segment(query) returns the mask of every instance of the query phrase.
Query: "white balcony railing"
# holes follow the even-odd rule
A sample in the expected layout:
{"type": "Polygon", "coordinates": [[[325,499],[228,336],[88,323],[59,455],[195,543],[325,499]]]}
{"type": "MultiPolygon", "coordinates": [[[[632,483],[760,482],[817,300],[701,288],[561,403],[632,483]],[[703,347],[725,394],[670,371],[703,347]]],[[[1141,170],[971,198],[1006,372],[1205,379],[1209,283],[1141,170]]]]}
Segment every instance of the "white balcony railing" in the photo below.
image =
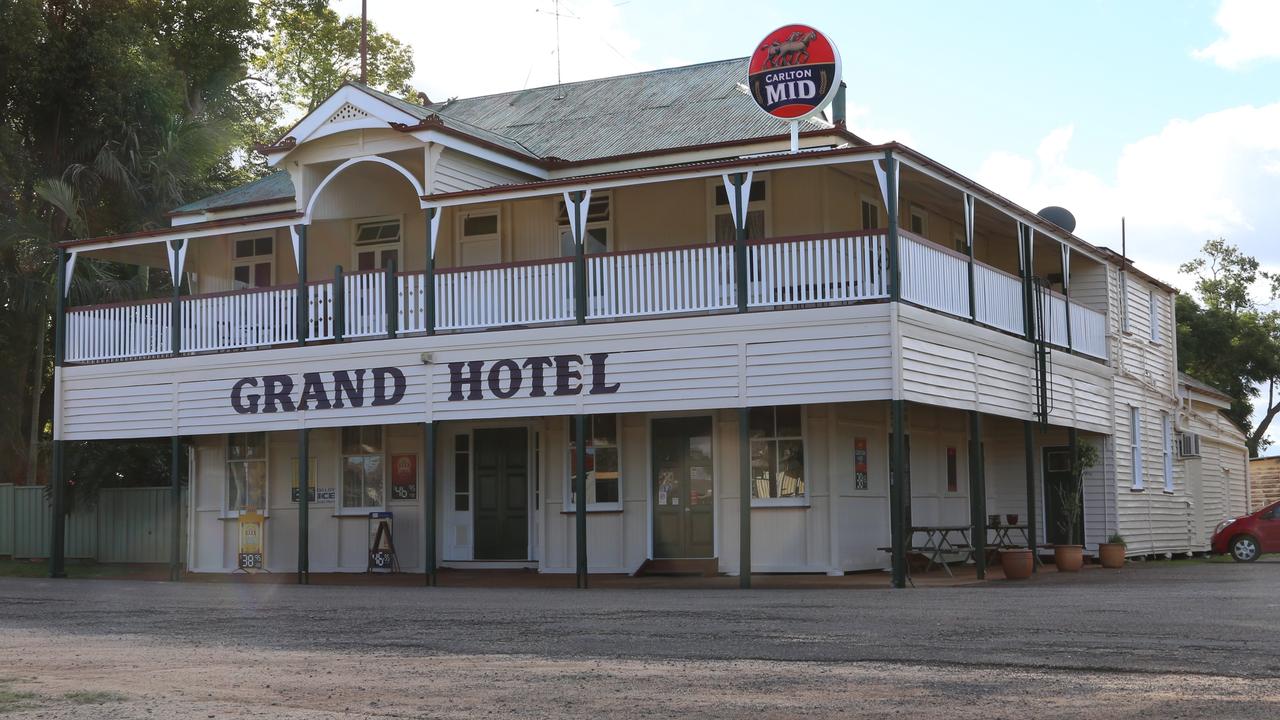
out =
{"type": "MultiPolygon", "coordinates": [[[[734,246],[714,244],[651,251],[606,253],[586,257],[587,320],[608,320],[722,311],[737,307],[734,246]]],[[[837,235],[757,241],[748,245],[747,305],[752,308],[778,308],[884,299],[890,294],[885,234],[850,233],[837,235]]],[[[572,259],[557,259],[487,267],[441,269],[435,275],[435,328],[443,332],[571,322],[576,318],[572,259]]],[[[340,304],[332,281],[311,282],[306,290],[307,339],[329,340],[341,329],[345,339],[385,336],[388,332],[389,303],[393,303],[397,333],[422,333],[428,328],[426,276],[420,271],[396,274],[389,298],[386,272],[362,272],[343,276],[340,304]]],[[[297,343],[297,288],[278,287],[181,298],[181,352],[212,352],[297,343]]],[[[162,299],[136,303],[73,309],[67,313],[66,360],[73,362],[120,360],[170,354],[172,305],[162,299]]],[[[901,234],[902,298],[919,305],[963,318],[969,318],[968,258],[905,232],[901,234]]],[[[978,322],[1016,335],[1023,332],[1023,298],[1020,278],[977,262],[974,268],[975,311],[978,322]]],[[[1106,316],[1072,303],[1069,308],[1074,349],[1099,358],[1106,358],[1106,316]]],[[[1060,295],[1045,293],[1048,341],[1065,347],[1068,306],[1060,295]]]]}

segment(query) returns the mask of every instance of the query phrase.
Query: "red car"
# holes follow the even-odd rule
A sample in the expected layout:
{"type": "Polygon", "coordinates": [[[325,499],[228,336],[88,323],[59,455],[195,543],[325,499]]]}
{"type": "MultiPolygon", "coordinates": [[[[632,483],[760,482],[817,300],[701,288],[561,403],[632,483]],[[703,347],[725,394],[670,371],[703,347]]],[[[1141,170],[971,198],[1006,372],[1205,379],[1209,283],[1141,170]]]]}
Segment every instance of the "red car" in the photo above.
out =
{"type": "Polygon", "coordinates": [[[1280,501],[1248,515],[1223,521],[1215,530],[1212,540],[1212,551],[1217,554],[1229,553],[1237,562],[1252,562],[1264,553],[1280,553],[1280,501]]]}

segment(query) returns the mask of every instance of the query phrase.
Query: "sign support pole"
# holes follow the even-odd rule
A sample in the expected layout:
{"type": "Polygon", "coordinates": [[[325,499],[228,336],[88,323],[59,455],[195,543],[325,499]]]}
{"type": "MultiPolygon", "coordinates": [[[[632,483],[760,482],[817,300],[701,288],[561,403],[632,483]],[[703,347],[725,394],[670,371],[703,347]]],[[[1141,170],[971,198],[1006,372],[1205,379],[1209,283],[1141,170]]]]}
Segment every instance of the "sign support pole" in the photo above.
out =
{"type": "Polygon", "coordinates": [[[971,522],[973,535],[971,543],[973,550],[977,579],[985,579],[986,571],[986,523],[987,519],[981,413],[971,409],[968,413],[969,427],[969,485],[971,522]]]}
{"type": "Polygon", "coordinates": [[[1032,564],[1033,572],[1037,572],[1039,564],[1037,548],[1036,493],[1034,443],[1032,421],[1024,419],[1023,424],[1025,464],[1025,473],[1027,504],[1027,536],[1028,546],[1031,551],[1033,560],[1032,564]]]}
{"type": "Polygon", "coordinates": [[[299,458],[298,463],[299,495],[298,506],[299,510],[298,565],[297,582],[304,585],[309,584],[309,448],[309,429],[303,428],[298,431],[298,448],[299,458]]]}
{"type": "Polygon", "coordinates": [[[588,587],[588,578],[586,498],[586,422],[587,416],[580,413],[574,416],[576,436],[575,453],[576,466],[575,481],[575,519],[577,582],[577,587],[584,589],[588,587]]]}
{"type": "Polygon", "coordinates": [[[750,589],[752,582],[751,531],[751,511],[752,489],[750,445],[749,409],[743,406],[739,411],[739,454],[740,476],[740,589],[750,589]]]}
{"type": "MultiPolygon", "coordinates": [[[[65,444],[60,435],[55,417],[55,431],[52,445],[51,488],[52,513],[49,564],[49,577],[54,578],[65,578],[65,465],[64,460],[65,444]]],[[[58,249],[57,260],[54,330],[55,334],[55,371],[63,365],[65,357],[66,328],[65,305],[68,282],[68,255],[65,249],[58,249]]],[[[54,407],[54,414],[60,413],[61,407],[54,407]]]]}
{"type": "Polygon", "coordinates": [[[424,441],[425,543],[424,554],[425,562],[426,586],[435,587],[438,582],[436,550],[437,518],[436,495],[436,461],[438,428],[436,422],[425,422],[423,426],[424,441]]]}
{"type": "Polygon", "coordinates": [[[890,480],[891,540],[892,564],[892,588],[904,588],[906,584],[907,570],[906,546],[911,534],[906,526],[906,499],[910,490],[906,485],[904,423],[904,400],[891,400],[891,444],[890,453],[892,470],[890,480]]]}
{"type": "Polygon", "coordinates": [[[790,154],[798,154],[799,150],[799,121],[794,120],[789,123],[790,135],[790,154]]]}

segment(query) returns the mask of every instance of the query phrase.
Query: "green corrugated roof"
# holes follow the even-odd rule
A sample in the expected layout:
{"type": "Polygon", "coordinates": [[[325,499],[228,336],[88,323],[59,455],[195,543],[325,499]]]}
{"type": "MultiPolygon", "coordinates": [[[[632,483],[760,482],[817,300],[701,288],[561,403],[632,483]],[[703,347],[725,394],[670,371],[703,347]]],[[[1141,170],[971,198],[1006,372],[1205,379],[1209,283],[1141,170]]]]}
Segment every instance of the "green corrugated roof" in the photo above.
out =
{"type": "Polygon", "coordinates": [[[273,201],[284,201],[293,199],[295,195],[294,189],[288,172],[281,170],[249,183],[181,206],[172,211],[172,214],[192,213],[253,203],[265,203],[273,201]]]}
{"type": "MultiPolygon", "coordinates": [[[[420,120],[437,113],[448,127],[532,158],[554,158],[577,161],[705,144],[782,135],[788,132],[788,123],[762,113],[745,89],[748,58],[740,58],[436,103],[424,107],[356,83],[352,84],[420,120]]],[[[252,202],[293,197],[293,187],[287,173],[279,172],[251,184],[182,206],[175,213],[204,211],[252,202]]]]}

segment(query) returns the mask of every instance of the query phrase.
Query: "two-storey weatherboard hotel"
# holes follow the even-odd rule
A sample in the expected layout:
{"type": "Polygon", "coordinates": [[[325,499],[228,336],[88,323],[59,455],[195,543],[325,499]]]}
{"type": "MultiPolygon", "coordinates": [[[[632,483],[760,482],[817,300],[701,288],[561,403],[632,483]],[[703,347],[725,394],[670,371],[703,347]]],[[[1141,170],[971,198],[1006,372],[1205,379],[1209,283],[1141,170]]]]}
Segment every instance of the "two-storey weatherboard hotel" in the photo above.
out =
{"type": "Polygon", "coordinates": [[[1069,542],[1060,487],[1069,481],[1072,445],[1096,446],[1099,460],[1084,476],[1082,524],[1087,551],[1119,532],[1133,554],[1205,550],[1215,522],[1248,504],[1243,436],[1217,414],[1230,400],[1177,374],[1173,290],[1106,250],[899,143],[870,144],[846,128],[841,95],[825,115],[803,121],[794,152],[788,124],[760,112],[747,89],[747,60],[733,60],[421,105],[348,82],[263,152],[275,172],[254,183],[174,209],[167,229],[68,241],[60,251],[64,292],[79,257],[167,268],[181,282],[172,298],[64,309],[57,328],[55,459],[67,441],[169,437],[191,448],[184,566],[193,573],[237,570],[242,515],[263,515],[262,561],[274,572],[364,572],[369,565],[370,513],[390,512],[400,569],[433,575],[437,568],[532,568],[547,573],[623,573],[679,567],[724,573],[828,573],[892,568],[895,584],[904,583],[914,528],[962,526],[980,564],[994,525],[1022,526],[1032,547],[1069,542]]]}

